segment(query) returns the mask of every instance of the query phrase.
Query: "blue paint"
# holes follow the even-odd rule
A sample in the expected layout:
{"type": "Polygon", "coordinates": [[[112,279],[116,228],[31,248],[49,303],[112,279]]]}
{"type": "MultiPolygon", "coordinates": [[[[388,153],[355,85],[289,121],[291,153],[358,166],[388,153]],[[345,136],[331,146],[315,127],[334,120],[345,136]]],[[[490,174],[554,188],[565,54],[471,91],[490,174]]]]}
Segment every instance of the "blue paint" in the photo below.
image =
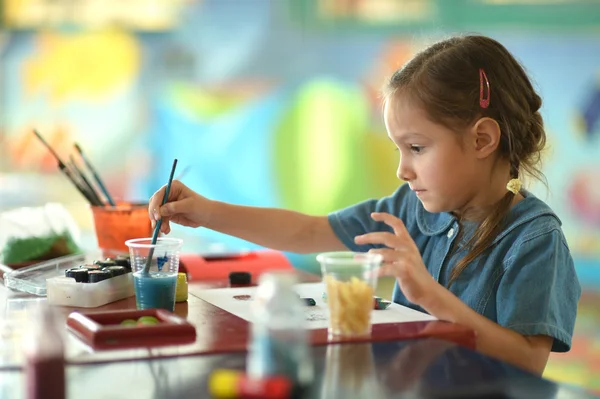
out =
{"type": "Polygon", "coordinates": [[[141,271],[134,273],[134,283],[136,298],[136,304],[138,309],[148,309],[155,308],[164,309],[170,311],[174,311],[176,291],[177,273],[158,273],[154,272],[144,273],[141,271]]]}
{"type": "Polygon", "coordinates": [[[157,257],[157,263],[159,273],[161,271],[164,265],[164,264],[168,262],[168,258],[166,252],[165,255],[162,257],[157,257]]]}

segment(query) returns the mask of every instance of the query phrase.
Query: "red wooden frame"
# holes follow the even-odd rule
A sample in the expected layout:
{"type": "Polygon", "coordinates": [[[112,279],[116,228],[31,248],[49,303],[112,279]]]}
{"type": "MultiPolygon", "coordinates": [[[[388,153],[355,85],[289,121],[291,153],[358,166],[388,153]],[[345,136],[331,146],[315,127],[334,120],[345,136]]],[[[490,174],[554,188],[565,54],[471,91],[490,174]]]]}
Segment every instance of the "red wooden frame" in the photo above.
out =
{"type": "Polygon", "coordinates": [[[67,328],[86,344],[95,350],[102,349],[120,349],[142,347],[153,347],[178,344],[194,343],[196,336],[196,328],[185,319],[173,313],[160,309],[150,309],[146,310],[130,310],[95,312],[72,312],[67,319],[67,328]],[[159,324],[151,325],[121,326],[120,322],[127,319],[137,319],[143,316],[153,316],[159,320],[159,324]]]}

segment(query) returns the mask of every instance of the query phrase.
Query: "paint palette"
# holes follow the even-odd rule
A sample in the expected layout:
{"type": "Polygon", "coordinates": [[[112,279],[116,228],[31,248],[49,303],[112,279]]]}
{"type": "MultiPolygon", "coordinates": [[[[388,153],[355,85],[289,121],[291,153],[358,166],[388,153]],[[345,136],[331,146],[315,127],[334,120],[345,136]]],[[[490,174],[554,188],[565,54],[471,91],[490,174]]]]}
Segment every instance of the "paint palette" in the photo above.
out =
{"type": "Polygon", "coordinates": [[[148,309],[146,310],[134,310],[94,312],[72,312],[67,319],[68,330],[76,336],[85,344],[95,350],[166,346],[193,343],[196,338],[196,328],[185,319],[171,312],[161,309],[148,309]],[[152,320],[152,323],[144,323],[139,320],[152,320]],[[124,323],[131,320],[138,321],[135,323],[124,323]]]}

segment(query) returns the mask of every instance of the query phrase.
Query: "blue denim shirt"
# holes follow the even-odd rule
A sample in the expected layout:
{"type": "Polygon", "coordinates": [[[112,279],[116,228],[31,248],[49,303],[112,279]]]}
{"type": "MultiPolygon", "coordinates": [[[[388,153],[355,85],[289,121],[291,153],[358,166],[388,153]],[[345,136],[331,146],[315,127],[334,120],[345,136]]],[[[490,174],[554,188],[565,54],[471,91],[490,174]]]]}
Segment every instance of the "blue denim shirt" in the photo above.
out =
{"type": "MultiPolygon", "coordinates": [[[[524,335],[546,335],[555,338],[551,351],[564,352],[569,351],[581,290],[571,255],[561,228],[561,222],[548,206],[529,192],[523,192],[524,198],[511,209],[504,229],[495,239],[490,249],[469,264],[448,289],[478,313],[501,325],[524,335]]],[[[329,221],[335,233],[351,251],[364,252],[377,246],[369,245],[359,246],[354,243],[355,236],[374,231],[392,231],[387,225],[371,220],[371,212],[387,212],[402,219],[419,250],[427,268],[439,283],[447,287],[452,269],[466,253],[466,249],[461,248],[472,236],[476,226],[473,222],[460,224],[451,213],[428,213],[408,185],[404,184],[390,196],[377,200],[369,200],[329,214],[329,221]],[[452,252],[452,247],[460,229],[465,229],[457,250],[452,252]]],[[[424,310],[408,301],[396,283],[392,298],[394,302],[422,311],[424,310]]]]}

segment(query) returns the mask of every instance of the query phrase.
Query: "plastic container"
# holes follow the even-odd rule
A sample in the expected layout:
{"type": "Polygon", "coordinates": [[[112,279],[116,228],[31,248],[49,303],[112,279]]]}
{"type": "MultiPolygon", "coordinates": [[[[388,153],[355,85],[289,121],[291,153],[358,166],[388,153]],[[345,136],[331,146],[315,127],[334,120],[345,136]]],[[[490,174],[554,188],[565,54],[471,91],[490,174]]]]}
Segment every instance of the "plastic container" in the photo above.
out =
{"type": "Polygon", "coordinates": [[[130,297],[135,294],[134,290],[132,272],[95,283],[78,283],[73,278],[61,277],[56,277],[46,280],[47,300],[49,304],[54,305],[89,308],[98,307],[116,301],[130,297]]]}
{"type": "Polygon", "coordinates": [[[88,254],[81,254],[71,255],[46,261],[4,274],[5,287],[39,296],[46,296],[46,279],[65,276],[65,270],[76,267],[84,263],[93,263],[94,260],[102,259],[101,253],[92,253],[88,254]]]}
{"type": "Polygon", "coordinates": [[[297,281],[294,273],[284,272],[272,272],[261,275],[255,298],[252,304],[252,322],[247,359],[247,375],[253,380],[260,380],[277,375],[283,375],[293,382],[295,388],[301,389],[311,384],[314,377],[314,372],[310,349],[309,336],[306,326],[304,306],[294,289],[294,285],[297,281]]]}
{"type": "Polygon", "coordinates": [[[98,246],[102,251],[105,258],[116,254],[125,253],[129,251],[125,241],[141,237],[148,237],[152,235],[152,229],[148,213],[148,204],[133,204],[121,203],[114,207],[108,206],[92,206],[91,209],[93,217],[96,236],[98,242],[98,246]]]}
{"type": "Polygon", "coordinates": [[[327,292],[327,301],[330,314],[328,333],[333,336],[364,336],[371,334],[371,312],[374,308],[374,294],[377,282],[377,273],[383,257],[379,254],[344,252],[331,252],[318,255],[316,259],[320,262],[327,292]]]}
{"type": "Polygon", "coordinates": [[[179,272],[177,278],[176,292],[176,296],[175,298],[176,302],[184,302],[188,300],[188,286],[187,277],[185,273],[184,273],[179,272]]]}
{"type": "Polygon", "coordinates": [[[271,250],[259,250],[243,255],[232,257],[205,257],[207,254],[189,253],[182,253],[180,260],[186,267],[190,281],[207,280],[223,280],[228,279],[230,273],[235,272],[250,272],[255,282],[261,274],[268,271],[277,270],[295,271],[293,267],[283,252],[271,250]]]}
{"type": "Polygon", "coordinates": [[[180,250],[183,242],[181,239],[161,237],[157,239],[155,244],[152,244],[152,238],[143,238],[128,240],[126,244],[130,250],[130,258],[134,281],[137,308],[141,310],[146,309],[159,308],[174,312],[180,250]]]}
{"type": "Polygon", "coordinates": [[[77,267],[84,263],[89,264],[102,259],[102,255],[98,251],[86,254],[71,255],[34,265],[5,274],[4,279],[6,287],[39,296],[48,296],[48,304],[81,307],[96,307],[135,295],[134,294],[132,273],[128,273],[122,276],[115,277],[96,283],[77,283],[74,279],[65,277],[65,270],[77,267]]]}

